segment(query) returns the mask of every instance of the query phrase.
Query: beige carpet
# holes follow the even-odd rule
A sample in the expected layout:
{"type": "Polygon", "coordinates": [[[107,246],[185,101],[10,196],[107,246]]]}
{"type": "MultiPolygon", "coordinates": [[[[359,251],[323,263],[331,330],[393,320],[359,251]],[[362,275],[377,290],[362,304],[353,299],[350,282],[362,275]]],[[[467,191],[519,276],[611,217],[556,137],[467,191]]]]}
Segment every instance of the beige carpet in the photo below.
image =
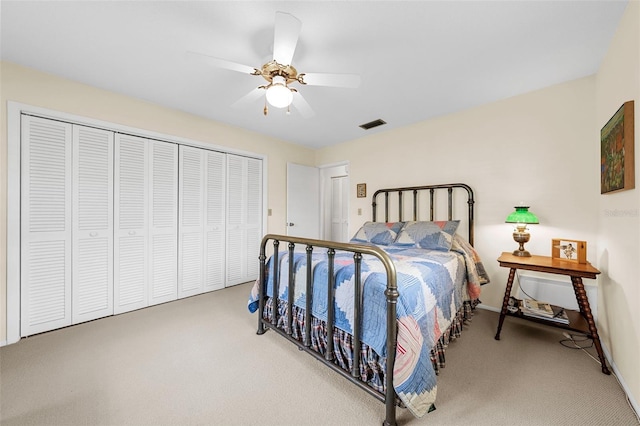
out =
{"type": "MultiPolygon", "coordinates": [[[[272,332],[259,336],[255,334],[257,316],[247,313],[246,302],[250,284],[239,286],[22,339],[19,343],[0,348],[0,418],[3,425],[379,425],[384,417],[384,405],[272,332]]],[[[511,318],[506,318],[501,341],[493,340],[498,316],[494,312],[479,310],[461,338],[450,345],[447,354],[447,366],[439,376],[437,410],[418,420],[404,409],[398,409],[398,424],[409,425],[638,425],[637,420],[615,378],[601,373],[598,365],[582,351],[565,348],[557,342],[563,338],[560,330],[541,326],[511,318]]]]}

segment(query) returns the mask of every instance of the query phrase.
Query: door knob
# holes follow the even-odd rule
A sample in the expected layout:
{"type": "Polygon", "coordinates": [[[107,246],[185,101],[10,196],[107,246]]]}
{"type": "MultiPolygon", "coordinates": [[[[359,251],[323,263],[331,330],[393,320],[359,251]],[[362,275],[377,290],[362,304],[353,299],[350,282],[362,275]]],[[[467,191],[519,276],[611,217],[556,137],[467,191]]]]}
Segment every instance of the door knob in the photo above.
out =
{"type": "Polygon", "coordinates": [[[293,225],[295,224],[290,222],[285,225],[287,226],[295,226],[293,225]]]}

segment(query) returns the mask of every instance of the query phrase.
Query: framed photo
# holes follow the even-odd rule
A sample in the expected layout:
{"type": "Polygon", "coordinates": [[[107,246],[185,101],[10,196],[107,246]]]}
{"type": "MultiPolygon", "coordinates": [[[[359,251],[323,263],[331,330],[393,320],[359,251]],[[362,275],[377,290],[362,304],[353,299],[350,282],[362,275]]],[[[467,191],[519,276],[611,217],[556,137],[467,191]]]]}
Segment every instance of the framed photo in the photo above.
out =
{"type": "Polygon", "coordinates": [[[634,101],[628,101],[623,104],[601,130],[601,194],[611,193],[635,188],[634,155],[634,101]]]}
{"type": "Polygon", "coordinates": [[[587,247],[586,241],[567,239],[552,239],[552,258],[565,261],[570,261],[584,264],[587,263],[586,257],[587,247]]]}
{"type": "Polygon", "coordinates": [[[365,198],[366,196],[366,183],[359,183],[361,184],[357,184],[357,197],[360,198],[365,198]]]}

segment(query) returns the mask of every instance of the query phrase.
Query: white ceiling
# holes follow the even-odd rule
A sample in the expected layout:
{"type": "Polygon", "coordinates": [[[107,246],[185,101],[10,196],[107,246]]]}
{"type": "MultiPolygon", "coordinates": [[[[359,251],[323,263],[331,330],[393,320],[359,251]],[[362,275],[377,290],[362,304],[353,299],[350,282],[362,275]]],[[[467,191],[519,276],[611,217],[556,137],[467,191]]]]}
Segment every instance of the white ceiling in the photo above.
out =
{"type": "Polygon", "coordinates": [[[1,0],[1,59],[91,85],[310,147],[322,147],[403,126],[596,73],[625,8],[626,1],[327,1],[246,2],[242,1],[46,1],[38,2],[1,0]],[[288,117],[283,111],[271,107],[268,117],[263,116],[263,99],[243,109],[231,108],[234,102],[265,81],[261,78],[210,66],[185,52],[194,50],[257,68],[271,59],[275,11],[289,12],[302,21],[302,29],[293,63],[299,72],[360,73],[362,82],[358,89],[297,86],[316,114],[305,120],[294,108],[288,117]],[[389,124],[365,131],[358,125],[380,118],[389,124]]]}

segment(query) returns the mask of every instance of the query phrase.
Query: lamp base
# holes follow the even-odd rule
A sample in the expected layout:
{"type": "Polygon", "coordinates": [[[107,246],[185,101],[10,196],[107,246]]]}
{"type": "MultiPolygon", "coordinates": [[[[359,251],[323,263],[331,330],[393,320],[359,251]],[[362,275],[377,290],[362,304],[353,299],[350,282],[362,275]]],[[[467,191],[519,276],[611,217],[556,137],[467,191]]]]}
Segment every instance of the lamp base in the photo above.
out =
{"type": "Polygon", "coordinates": [[[524,249],[524,244],[530,240],[530,234],[525,230],[520,228],[513,232],[513,237],[515,242],[519,243],[519,248],[513,252],[513,256],[525,257],[529,257],[532,255],[528,251],[524,249]]]}

